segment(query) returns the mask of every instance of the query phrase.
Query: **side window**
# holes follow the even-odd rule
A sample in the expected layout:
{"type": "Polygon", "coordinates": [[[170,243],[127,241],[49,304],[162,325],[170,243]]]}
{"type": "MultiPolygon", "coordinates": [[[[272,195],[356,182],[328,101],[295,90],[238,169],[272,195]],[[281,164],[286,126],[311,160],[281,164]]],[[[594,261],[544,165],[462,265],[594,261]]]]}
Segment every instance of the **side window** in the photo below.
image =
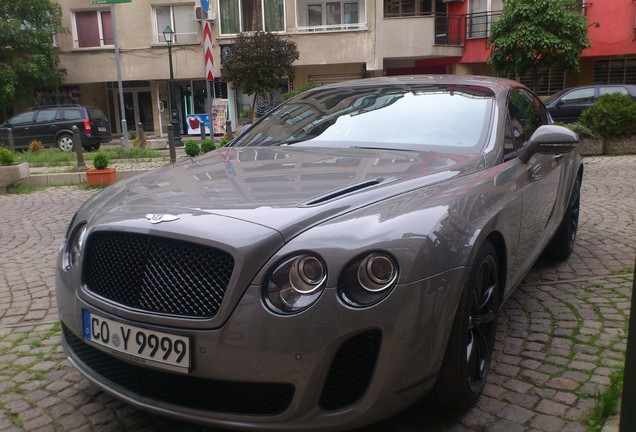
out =
{"type": "Polygon", "coordinates": [[[30,111],[18,115],[14,117],[10,120],[10,124],[13,125],[23,125],[27,124],[32,123],[35,113],[35,111],[30,111]]]}
{"type": "Polygon", "coordinates": [[[506,127],[506,132],[504,140],[504,154],[519,150],[530,138],[535,131],[542,125],[548,122],[548,118],[544,107],[540,100],[527,91],[522,89],[513,89],[510,94],[508,102],[508,109],[506,127]],[[512,145],[507,141],[512,140],[512,145]]]}
{"type": "Polygon", "coordinates": [[[574,105],[589,104],[594,103],[594,88],[586,88],[574,90],[568,93],[561,98],[560,103],[562,102],[564,106],[574,105]]]}
{"type": "Polygon", "coordinates": [[[599,91],[600,96],[601,96],[605,94],[617,93],[622,94],[629,94],[629,93],[626,88],[622,87],[601,87],[600,86],[599,91]]]}
{"type": "Polygon", "coordinates": [[[56,110],[47,109],[45,110],[41,110],[38,114],[36,118],[36,123],[46,123],[50,122],[54,120],[56,116],[56,110]]]}
{"type": "Polygon", "coordinates": [[[60,112],[60,119],[65,120],[77,120],[82,119],[85,117],[84,116],[81,109],[62,109],[60,112]]]}

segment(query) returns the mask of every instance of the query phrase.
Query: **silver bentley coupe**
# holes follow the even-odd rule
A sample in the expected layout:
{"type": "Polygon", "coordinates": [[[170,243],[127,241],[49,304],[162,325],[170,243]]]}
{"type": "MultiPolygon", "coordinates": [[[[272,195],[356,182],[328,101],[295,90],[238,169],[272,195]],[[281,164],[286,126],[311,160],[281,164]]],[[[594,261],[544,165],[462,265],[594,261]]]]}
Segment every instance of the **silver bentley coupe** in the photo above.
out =
{"type": "Polygon", "coordinates": [[[73,366],[101,389],[143,410],[196,423],[241,430],[345,430],[360,427],[393,415],[428,394],[433,402],[459,411],[469,408],[481,395],[491,366],[499,309],[541,255],[565,260],[573,250],[577,230],[583,166],[576,133],[554,124],[541,101],[527,88],[513,81],[485,77],[448,75],[374,78],[317,87],[281,104],[238,135],[228,146],[118,183],[92,196],[73,217],[58,255],[56,286],[64,349],[73,366]]]}

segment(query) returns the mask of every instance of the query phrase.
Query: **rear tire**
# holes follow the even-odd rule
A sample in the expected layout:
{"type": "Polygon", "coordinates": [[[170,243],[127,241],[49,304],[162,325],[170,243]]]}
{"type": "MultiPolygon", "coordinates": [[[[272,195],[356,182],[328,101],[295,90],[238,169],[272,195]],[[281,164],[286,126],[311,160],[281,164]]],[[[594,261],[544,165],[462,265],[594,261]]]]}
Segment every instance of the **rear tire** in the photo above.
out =
{"type": "Polygon", "coordinates": [[[433,391],[436,401],[442,406],[456,410],[467,410],[480,398],[490,371],[497,326],[499,303],[499,270],[496,252],[492,244],[488,242],[482,246],[473,263],[459,303],[440,372],[433,391]]]}
{"type": "Polygon", "coordinates": [[[57,140],[57,146],[61,151],[68,152],[73,150],[73,140],[72,136],[67,134],[62,134],[64,135],[59,136],[57,140]]]}
{"type": "Polygon", "coordinates": [[[573,251],[578,230],[580,199],[581,180],[578,176],[575,182],[569,199],[567,208],[562,221],[556,233],[546,248],[546,255],[557,260],[567,260],[573,251]]]}

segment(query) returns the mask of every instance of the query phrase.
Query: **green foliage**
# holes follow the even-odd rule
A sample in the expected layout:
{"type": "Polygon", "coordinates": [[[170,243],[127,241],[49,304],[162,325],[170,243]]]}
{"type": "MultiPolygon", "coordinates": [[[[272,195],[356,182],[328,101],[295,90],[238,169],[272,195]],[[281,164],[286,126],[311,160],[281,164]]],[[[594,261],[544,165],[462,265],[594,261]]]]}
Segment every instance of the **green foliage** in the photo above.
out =
{"type": "Polygon", "coordinates": [[[223,138],[220,143],[219,147],[224,147],[230,142],[227,139],[223,138]]]}
{"type": "Polygon", "coordinates": [[[318,84],[311,80],[308,81],[308,82],[300,86],[298,89],[290,90],[287,92],[283,93],[283,100],[287,100],[303,92],[320,86],[322,84],[318,84]]]}
{"type": "Polygon", "coordinates": [[[215,149],[216,147],[214,141],[210,139],[205,139],[201,141],[201,150],[205,153],[209,152],[215,149]]]}
{"type": "Polygon", "coordinates": [[[16,157],[15,153],[8,149],[4,148],[0,148],[0,165],[2,166],[6,166],[10,165],[14,163],[16,159],[16,157]]]}
{"type": "Polygon", "coordinates": [[[100,170],[107,168],[109,163],[109,159],[105,152],[98,152],[94,154],[93,160],[93,164],[95,168],[95,169],[100,170]]]}
{"type": "Polygon", "coordinates": [[[574,123],[562,124],[562,125],[577,133],[581,137],[587,137],[595,139],[600,138],[597,134],[593,132],[590,128],[580,122],[572,122],[574,123]]]}
{"type": "Polygon", "coordinates": [[[591,413],[587,421],[586,432],[599,432],[602,430],[606,420],[612,415],[616,413],[619,405],[623,387],[624,370],[625,366],[621,364],[620,368],[614,371],[610,375],[610,384],[603,394],[596,394],[596,404],[591,413]]]}
{"type": "Polygon", "coordinates": [[[52,34],[65,34],[69,31],[62,26],[62,9],[59,3],[49,0],[1,0],[0,8],[0,106],[10,106],[16,101],[22,98],[32,98],[36,88],[44,88],[55,89],[63,83],[63,74],[58,68],[59,56],[53,44],[52,34]]]}
{"type": "Polygon", "coordinates": [[[587,19],[577,11],[577,2],[573,0],[505,0],[501,17],[493,26],[488,42],[491,49],[488,60],[497,74],[501,76],[533,72],[535,87],[537,80],[537,70],[542,67],[561,67],[569,71],[579,71],[579,60],[583,49],[590,45],[587,35],[587,19]]]}
{"type": "Polygon", "coordinates": [[[613,138],[628,137],[636,133],[636,103],[630,95],[615,93],[602,95],[590,108],[583,111],[580,122],[602,138],[613,138]]]}
{"type": "Polygon", "coordinates": [[[136,139],[138,134],[137,133],[135,130],[128,130],[128,136],[129,140],[134,140],[136,139]]]}
{"type": "Polygon", "coordinates": [[[193,157],[198,156],[201,150],[198,143],[193,140],[189,140],[185,142],[184,147],[185,152],[188,156],[193,157]]]}
{"type": "Polygon", "coordinates": [[[278,86],[279,80],[284,79],[291,75],[293,62],[300,57],[295,43],[272,33],[259,31],[251,33],[240,33],[232,46],[230,54],[222,60],[222,74],[225,81],[230,81],[244,93],[248,95],[262,93],[278,86]]]}

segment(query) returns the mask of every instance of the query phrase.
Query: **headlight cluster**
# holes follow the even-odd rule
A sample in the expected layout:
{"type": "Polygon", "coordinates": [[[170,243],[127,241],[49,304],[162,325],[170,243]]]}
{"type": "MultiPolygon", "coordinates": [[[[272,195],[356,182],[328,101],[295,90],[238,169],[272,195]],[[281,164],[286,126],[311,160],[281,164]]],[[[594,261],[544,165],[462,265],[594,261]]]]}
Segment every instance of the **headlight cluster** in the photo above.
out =
{"type": "Polygon", "coordinates": [[[318,256],[311,254],[303,254],[283,261],[273,272],[266,288],[266,295],[271,306],[277,311],[286,313],[297,312],[311,305],[320,295],[326,284],[327,272],[325,264],[318,256]]]}
{"type": "Polygon", "coordinates": [[[63,256],[63,266],[65,270],[69,270],[74,266],[78,259],[80,254],[85,237],[87,226],[86,222],[82,222],[76,226],[73,230],[71,230],[66,240],[63,256]]]}
{"type": "Polygon", "coordinates": [[[374,252],[355,259],[351,264],[349,264],[343,273],[339,285],[339,292],[344,301],[353,306],[364,307],[375,303],[381,300],[387,296],[395,285],[398,278],[398,268],[394,258],[385,253],[379,252],[374,252]]]}
{"type": "MultiPolygon", "coordinates": [[[[318,299],[326,286],[327,276],[327,269],[323,260],[317,255],[310,253],[306,253],[288,258],[278,265],[271,275],[264,292],[267,304],[276,312],[283,313],[293,313],[298,312],[308,307],[318,299]]],[[[339,295],[345,303],[355,307],[363,307],[371,305],[385,298],[396,284],[398,277],[398,269],[395,259],[391,256],[382,252],[372,252],[359,257],[349,264],[341,276],[339,283],[339,295]]]]}

